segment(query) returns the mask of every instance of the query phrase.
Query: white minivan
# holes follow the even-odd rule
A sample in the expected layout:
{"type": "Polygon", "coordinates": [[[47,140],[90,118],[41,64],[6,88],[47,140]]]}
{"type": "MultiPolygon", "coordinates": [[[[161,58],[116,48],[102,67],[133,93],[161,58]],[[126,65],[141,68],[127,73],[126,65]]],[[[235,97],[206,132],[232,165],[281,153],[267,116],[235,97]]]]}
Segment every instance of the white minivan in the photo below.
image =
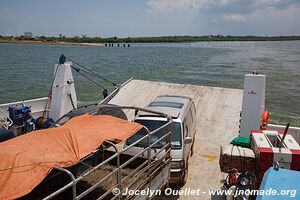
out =
{"type": "MultiPolygon", "coordinates": [[[[194,104],[191,98],[184,96],[159,96],[147,106],[146,109],[159,112],[164,113],[172,117],[173,120],[171,138],[171,146],[172,144],[171,153],[171,164],[170,183],[178,184],[182,185],[186,183],[188,174],[188,164],[189,158],[193,153],[193,148],[195,139],[196,129],[196,109],[194,104]]],[[[166,123],[166,118],[155,114],[151,114],[144,112],[137,112],[134,121],[143,125],[150,131],[154,131],[159,127],[166,123]]],[[[142,138],[146,134],[144,131],[140,131],[127,140],[125,144],[125,147],[133,143],[142,138]]],[[[139,148],[144,148],[146,141],[137,143],[135,151],[132,147],[131,152],[126,152],[133,155],[142,150],[139,148]]],[[[157,131],[151,138],[151,143],[154,143],[157,139],[161,137],[160,133],[165,133],[165,131],[157,131]]],[[[154,148],[155,152],[160,149],[166,144],[166,140],[155,144],[154,148]]]]}

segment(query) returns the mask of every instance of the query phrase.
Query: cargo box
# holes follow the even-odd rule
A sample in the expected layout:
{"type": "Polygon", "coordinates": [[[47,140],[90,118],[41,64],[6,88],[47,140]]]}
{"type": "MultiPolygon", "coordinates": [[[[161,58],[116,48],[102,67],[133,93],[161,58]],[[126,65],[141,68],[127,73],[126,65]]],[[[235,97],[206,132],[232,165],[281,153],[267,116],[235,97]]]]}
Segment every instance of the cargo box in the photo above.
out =
{"type": "Polygon", "coordinates": [[[248,171],[251,172],[255,173],[256,169],[255,160],[255,156],[254,152],[250,149],[236,146],[232,145],[223,145],[225,146],[221,146],[220,151],[219,165],[222,172],[226,172],[229,170],[234,168],[238,170],[239,172],[244,173],[248,171]]]}

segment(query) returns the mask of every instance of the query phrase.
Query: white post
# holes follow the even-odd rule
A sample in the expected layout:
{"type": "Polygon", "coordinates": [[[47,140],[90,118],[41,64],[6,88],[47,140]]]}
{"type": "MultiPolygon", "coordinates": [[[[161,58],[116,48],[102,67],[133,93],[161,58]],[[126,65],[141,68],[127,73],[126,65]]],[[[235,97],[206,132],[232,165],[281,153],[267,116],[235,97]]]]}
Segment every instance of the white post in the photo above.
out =
{"type": "Polygon", "coordinates": [[[55,64],[54,77],[55,75],[52,91],[51,106],[49,116],[55,120],[59,119],[62,116],[70,111],[75,108],[77,108],[77,98],[75,88],[74,81],[71,69],[72,62],[66,62],[63,64],[55,64]]]}
{"type": "Polygon", "coordinates": [[[265,87],[266,77],[265,75],[247,74],[245,75],[243,97],[242,108],[240,130],[239,136],[250,138],[251,130],[260,130],[261,116],[264,111],[265,107],[265,87]]]}

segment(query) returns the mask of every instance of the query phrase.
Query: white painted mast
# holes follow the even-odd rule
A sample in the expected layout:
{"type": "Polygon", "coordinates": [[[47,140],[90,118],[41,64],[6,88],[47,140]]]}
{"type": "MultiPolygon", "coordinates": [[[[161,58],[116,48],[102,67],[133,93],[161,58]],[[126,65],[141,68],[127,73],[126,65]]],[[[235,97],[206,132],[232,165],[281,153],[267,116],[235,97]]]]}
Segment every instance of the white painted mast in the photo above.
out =
{"type": "Polygon", "coordinates": [[[50,110],[49,117],[55,120],[59,119],[62,116],[75,108],[77,108],[77,98],[76,94],[74,81],[71,69],[72,63],[73,62],[65,62],[64,58],[63,61],[60,60],[60,64],[56,64],[55,66],[54,75],[54,80],[52,89],[51,106],[50,110]]]}

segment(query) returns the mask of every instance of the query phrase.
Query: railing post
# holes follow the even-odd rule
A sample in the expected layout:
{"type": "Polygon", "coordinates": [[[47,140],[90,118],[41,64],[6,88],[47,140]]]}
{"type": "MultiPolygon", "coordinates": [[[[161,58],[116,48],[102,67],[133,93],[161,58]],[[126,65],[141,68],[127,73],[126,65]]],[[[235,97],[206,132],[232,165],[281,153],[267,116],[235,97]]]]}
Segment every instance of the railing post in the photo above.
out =
{"type": "Polygon", "coordinates": [[[149,190],[150,190],[151,182],[150,175],[151,177],[151,167],[150,169],[151,161],[151,139],[150,141],[151,136],[148,132],[148,175],[147,177],[149,181],[148,188],[149,186],[149,190]]]}
{"type": "MultiPolygon", "coordinates": [[[[72,199],[75,200],[77,199],[76,188],[76,180],[73,174],[68,170],[60,167],[54,166],[55,169],[66,173],[67,174],[68,174],[71,179],[72,183],[73,181],[72,186],[72,199]]],[[[57,191],[54,193],[53,193],[46,198],[46,199],[50,199],[60,193],[59,190],[57,191]]]]}
{"type": "Polygon", "coordinates": [[[118,199],[120,200],[122,195],[122,174],[120,166],[120,154],[118,154],[117,159],[117,169],[118,167],[117,174],[117,184],[120,191],[119,196],[118,194],[118,199]]]}

